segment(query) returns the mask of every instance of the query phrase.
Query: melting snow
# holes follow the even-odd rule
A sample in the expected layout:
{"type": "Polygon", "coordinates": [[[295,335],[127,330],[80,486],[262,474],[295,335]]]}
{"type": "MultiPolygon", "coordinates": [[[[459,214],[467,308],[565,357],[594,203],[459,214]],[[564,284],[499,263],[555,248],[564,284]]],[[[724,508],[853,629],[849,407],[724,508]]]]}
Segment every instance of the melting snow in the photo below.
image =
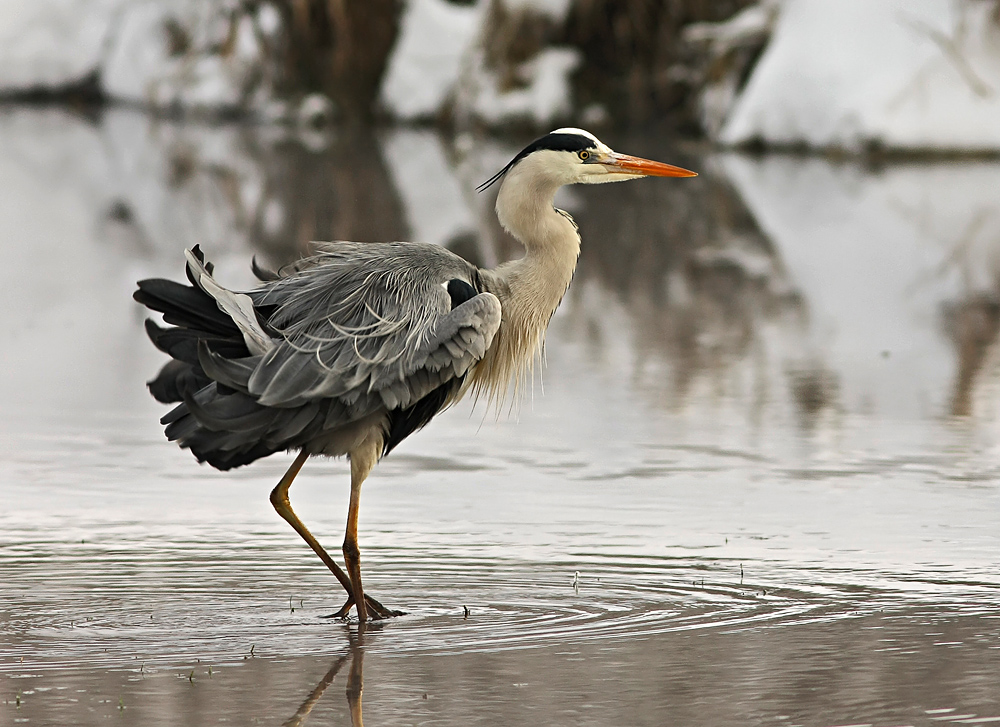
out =
{"type": "Polygon", "coordinates": [[[854,149],[872,140],[895,148],[971,150],[1000,149],[1000,28],[994,4],[961,0],[787,0],[772,39],[720,134],[724,143],[737,144],[759,138],[767,142],[854,149]]]}
{"type": "Polygon", "coordinates": [[[441,0],[411,0],[404,14],[400,36],[392,55],[382,89],[381,101],[384,107],[397,117],[405,119],[427,118],[436,114],[458,81],[461,58],[473,41],[481,21],[481,13],[478,7],[460,7],[441,0]]]}

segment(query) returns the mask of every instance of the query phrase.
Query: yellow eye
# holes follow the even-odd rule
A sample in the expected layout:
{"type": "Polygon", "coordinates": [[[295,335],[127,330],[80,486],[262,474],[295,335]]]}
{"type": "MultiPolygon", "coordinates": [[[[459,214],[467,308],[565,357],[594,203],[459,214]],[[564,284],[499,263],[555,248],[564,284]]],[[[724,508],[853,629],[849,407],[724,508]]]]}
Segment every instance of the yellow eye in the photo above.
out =
{"type": "Polygon", "coordinates": [[[579,152],[578,153],[579,158],[583,161],[585,161],[590,157],[590,153],[585,150],[583,150],[579,152]]]}

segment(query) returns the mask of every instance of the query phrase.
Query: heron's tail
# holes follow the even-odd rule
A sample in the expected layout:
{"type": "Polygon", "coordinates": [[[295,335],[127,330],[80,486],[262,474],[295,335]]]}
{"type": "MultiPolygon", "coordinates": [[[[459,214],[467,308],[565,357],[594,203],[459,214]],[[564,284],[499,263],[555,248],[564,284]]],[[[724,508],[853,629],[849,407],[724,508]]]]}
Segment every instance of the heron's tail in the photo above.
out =
{"type": "MultiPolygon", "coordinates": [[[[152,310],[162,313],[164,322],[175,327],[163,328],[150,319],[146,320],[146,331],[155,346],[173,358],[148,385],[151,392],[158,401],[168,403],[183,401],[185,394],[192,394],[208,385],[211,381],[206,375],[199,362],[197,350],[199,341],[204,340],[214,350],[228,357],[238,358],[251,355],[241,332],[231,317],[221,309],[212,297],[196,284],[189,265],[187,271],[191,286],[164,279],[140,280],[132,298],[152,310]]],[[[190,253],[204,265],[206,270],[211,271],[212,263],[205,263],[204,255],[196,245],[190,253]]]]}
{"type": "Polygon", "coordinates": [[[147,319],[146,331],[156,347],[172,358],[148,384],[151,394],[162,403],[180,403],[161,419],[168,438],[191,450],[198,459],[220,469],[236,467],[285,448],[282,444],[266,436],[281,412],[269,412],[245,392],[246,383],[230,372],[227,385],[219,382],[220,361],[252,360],[269,341],[259,340],[267,331],[264,321],[271,311],[254,309],[248,296],[225,290],[211,278],[212,266],[197,246],[188,253],[187,275],[191,286],[164,279],[140,280],[133,299],[162,314],[167,328],[147,319]]]}

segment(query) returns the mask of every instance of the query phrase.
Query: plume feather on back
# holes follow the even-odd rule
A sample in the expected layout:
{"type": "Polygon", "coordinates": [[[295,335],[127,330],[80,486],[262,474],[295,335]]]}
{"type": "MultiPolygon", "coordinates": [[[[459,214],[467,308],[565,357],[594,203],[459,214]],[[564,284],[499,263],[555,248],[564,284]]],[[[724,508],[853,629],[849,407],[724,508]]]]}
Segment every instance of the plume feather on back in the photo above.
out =
{"type": "Polygon", "coordinates": [[[230,316],[240,331],[251,354],[260,356],[273,348],[274,343],[262,328],[254,311],[253,301],[248,295],[234,292],[224,288],[217,283],[202,261],[198,259],[192,250],[184,250],[191,279],[198,287],[215,300],[221,310],[230,316]]]}

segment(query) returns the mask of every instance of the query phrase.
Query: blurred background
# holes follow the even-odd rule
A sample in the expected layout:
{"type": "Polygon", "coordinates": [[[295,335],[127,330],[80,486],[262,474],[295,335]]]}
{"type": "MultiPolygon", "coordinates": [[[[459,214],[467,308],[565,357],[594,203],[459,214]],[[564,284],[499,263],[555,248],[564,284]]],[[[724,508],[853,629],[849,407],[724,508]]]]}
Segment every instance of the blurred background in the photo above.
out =
{"type": "MultiPolygon", "coordinates": [[[[165,441],[144,383],[163,362],[142,331],[143,312],[130,299],[137,278],[181,276],[184,248],[200,244],[230,287],[252,286],[249,258],[277,266],[308,251],[310,240],[418,240],[440,244],[485,267],[521,254],[494,216],[495,191],[474,191],[534,137],[563,125],[588,128],[614,149],[696,169],[698,178],[563,189],[556,201],[578,221],[584,245],[576,278],[549,330],[546,364],[525,401],[497,416],[464,405],[406,442],[366,483],[361,542],[373,594],[412,613],[368,645],[366,706],[374,724],[455,723],[477,714],[487,725],[533,721],[530,704],[557,723],[588,724],[569,704],[590,699],[592,724],[871,723],[931,724],[931,715],[1000,716],[997,610],[1000,536],[1000,0],[3,0],[0,10],[0,308],[6,320],[0,364],[0,697],[33,723],[68,724],[81,714],[48,680],[79,686],[94,724],[110,715],[139,724],[193,724],[214,713],[280,724],[331,668],[324,656],[348,643],[314,616],[333,610],[329,580],[269,508],[265,494],[288,464],[280,455],[226,476],[211,472],[165,441]],[[205,702],[188,676],[207,662],[234,669],[205,702]],[[631,694],[578,691],[621,670],[646,681],[631,694]],[[245,662],[251,643],[276,661],[245,662]],[[865,630],[886,628],[896,645],[886,646],[865,630]],[[482,620],[455,620],[466,603],[482,620]]],[[[338,543],[346,507],[346,465],[312,461],[296,484],[295,506],[325,542],[338,543]]],[[[348,719],[339,697],[326,709],[348,719]]]]}
{"type": "MultiPolygon", "coordinates": [[[[992,418],[1000,320],[1000,176],[1000,4],[991,0],[720,2],[697,0],[228,0],[223,2],[138,0],[8,0],[0,17],[0,218],[6,310],[39,316],[39,301],[76,284],[50,266],[45,277],[23,275],[47,245],[66,273],[102,263],[125,268],[116,294],[124,295],[135,272],[176,266],[184,247],[198,243],[242,271],[250,251],[277,265],[303,253],[312,239],[420,240],[443,244],[483,266],[520,254],[494,221],[492,195],[472,191],[532,137],[563,124],[585,127],[624,150],[689,165],[702,175],[688,183],[567,190],[559,202],[579,218],[585,243],[581,269],[570,300],[579,335],[597,342],[611,306],[628,319],[631,342],[599,343],[605,355],[628,355],[628,377],[658,382],[665,404],[678,408],[700,384],[719,391],[756,391],[791,402],[803,423],[825,412],[992,418]]],[[[9,398],[25,388],[11,377],[9,398]]],[[[27,355],[21,345],[4,357],[27,355]]]]}

